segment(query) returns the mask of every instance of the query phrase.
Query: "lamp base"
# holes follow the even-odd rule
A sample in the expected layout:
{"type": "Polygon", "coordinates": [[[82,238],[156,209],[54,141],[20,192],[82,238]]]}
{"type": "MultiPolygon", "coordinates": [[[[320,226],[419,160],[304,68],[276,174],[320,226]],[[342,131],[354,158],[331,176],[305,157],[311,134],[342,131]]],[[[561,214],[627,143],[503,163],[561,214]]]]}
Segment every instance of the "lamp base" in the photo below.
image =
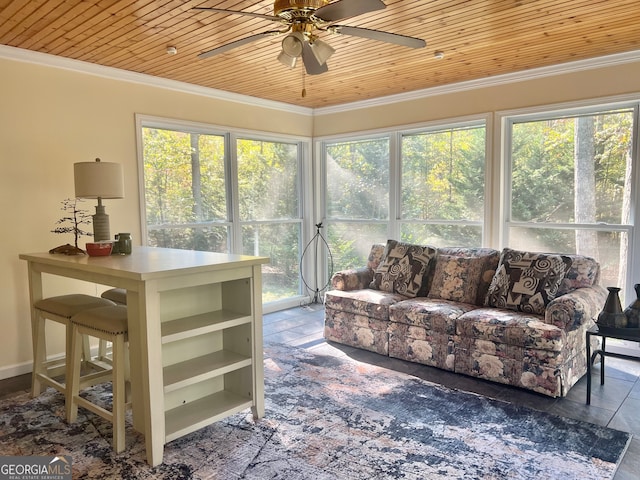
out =
{"type": "Polygon", "coordinates": [[[110,231],[109,220],[109,216],[105,212],[105,207],[100,203],[96,207],[96,213],[92,216],[93,220],[94,234],[94,242],[104,241],[107,240],[111,240],[110,231]]]}

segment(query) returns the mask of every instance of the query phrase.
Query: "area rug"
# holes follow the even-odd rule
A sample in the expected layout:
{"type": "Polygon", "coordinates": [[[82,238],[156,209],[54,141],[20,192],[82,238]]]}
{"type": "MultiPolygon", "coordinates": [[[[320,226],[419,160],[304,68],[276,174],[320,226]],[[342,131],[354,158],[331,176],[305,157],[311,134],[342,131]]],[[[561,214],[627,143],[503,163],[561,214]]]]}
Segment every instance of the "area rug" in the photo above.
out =
{"type": "MultiPolygon", "coordinates": [[[[63,419],[64,403],[62,395],[51,389],[33,400],[25,392],[0,401],[0,455],[11,456],[39,455],[71,455],[74,479],[281,479],[285,480],[456,479],[611,479],[630,440],[629,434],[580,421],[563,418],[464,392],[448,389],[405,374],[353,360],[346,356],[321,355],[288,346],[272,346],[265,350],[266,416],[256,423],[248,410],[165,445],[164,463],[154,468],[145,464],[143,438],[127,426],[127,450],[119,455],[113,454],[110,443],[112,430],[109,422],[81,409],[77,423],[68,426],[63,419]]],[[[90,395],[108,404],[111,395],[107,386],[91,388],[90,395]]]]}

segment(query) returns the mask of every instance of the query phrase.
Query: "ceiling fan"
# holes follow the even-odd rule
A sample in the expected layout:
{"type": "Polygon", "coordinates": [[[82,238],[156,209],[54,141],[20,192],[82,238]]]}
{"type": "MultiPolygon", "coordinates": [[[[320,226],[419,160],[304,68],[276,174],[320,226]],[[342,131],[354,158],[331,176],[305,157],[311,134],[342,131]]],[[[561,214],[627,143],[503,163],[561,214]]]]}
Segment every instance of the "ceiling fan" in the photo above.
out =
{"type": "Polygon", "coordinates": [[[332,47],[318,37],[317,32],[326,32],[354,36],[414,48],[421,48],[427,45],[425,41],[418,38],[376,30],[335,24],[339,20],[387,8],[381,0],[338,0],[332,3],[327,0],[274,0],[274,15],[269,15],[209,7],[192,7],[196,10],[235,14],[255,17],[283,24],[283,29],[266,31],[243,38],[202,53],[197,57],[202,59],[226,52],[232,49],[269,36],[287,34],[282,43],[282,49],[278,57],[279,61],[290,68],[294,67],[301,56],[306,72],[311,75],[316,75],[328,71],[327,60],[335,51],[332,47]]]}

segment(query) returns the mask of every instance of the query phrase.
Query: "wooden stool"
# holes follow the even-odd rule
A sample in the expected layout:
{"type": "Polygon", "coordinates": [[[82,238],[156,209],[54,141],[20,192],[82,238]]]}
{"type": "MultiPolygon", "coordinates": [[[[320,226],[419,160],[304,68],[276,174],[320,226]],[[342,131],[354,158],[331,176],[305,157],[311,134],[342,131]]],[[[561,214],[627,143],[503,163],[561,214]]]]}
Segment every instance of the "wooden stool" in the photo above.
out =
{"type": "MultiPolygon", "coordinates": [[[[122,288],[114,288],[107,290],[101,294],[101,297],[112,301],[118,305],[126,305],[127,303],[126,294],[127,296],[127,290],[122,288]]],[[[111,362],[109,347],[107,342],[103,340],[99,340],[98,354],[97,359],[104,362],[109,363],[111,362]]]]}
{"type": "MultiPolygon", "coordinates": [[[[113,306],[114,303],[106,299],[84,294],[73,294],[46,298],[35,302],[33,306],[34,312],[32,324],[33,360],[32,386],[31,393],[34,398],[42,392],[43,384],[50,386],[61,392],[66,393],[66,384],[68,377],[68,360],[70,352],[71,340],[70,318],[74,315],[88,309],[106,306],[113,306]],[[47,319],[57,322],[65,326],[65,358],[51,361],[47,360],[45,327],[45,323],[47,319]],[[57,376],[66,373],[65,383],[55,380],[53,376],[57,376]]],[[[83,355],[86,360],[90,360],[89,340],[85,338],[83,355]]]]}
{"type": "Polygon", "coordinates": [[[67,391],[66,406],[66,415],[68,423],[73,423],[77,417],[78,405],[110,421],[113,426],[113,447],[117,454],[124,450],[125,444],[125,415],[127,404],[126,382],[129,378],[129,368],[127,314],[127,306],[107,306],[84,311],[71,318],[71,347],[69,387],[67,391]],[[100,372],[82,377],[80,375],[82,359],[82,335],[92,336],[112,343],[112,367],[110,371],[100,372]],[[79,396],[81,383],[97,384],[111,380],[113,391],[112,410],[109,411],[79,396]]]}

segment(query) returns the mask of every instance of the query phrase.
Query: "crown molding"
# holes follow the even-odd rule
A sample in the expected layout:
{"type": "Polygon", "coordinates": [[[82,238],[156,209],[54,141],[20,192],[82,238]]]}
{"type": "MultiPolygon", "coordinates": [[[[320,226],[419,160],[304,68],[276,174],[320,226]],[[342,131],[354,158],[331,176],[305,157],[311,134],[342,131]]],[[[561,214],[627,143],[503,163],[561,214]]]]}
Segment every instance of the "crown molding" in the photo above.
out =
{"type": "Polygon", "coordinates": [[[582,71],[631,63],[640,61],[640,50],[576,61],[490,77],[427,88],[419,90],[327,107],[309,108],[224,91],[171,80],[58,56],[4,45],[0,45],[0,58],[64,69],[105,78],[124,81],[227,101],[303,115],[311,116],[331,114],[416,100],[439,95],[457,93],[474,89],[498,86],[523,81],[582,71]]]}
{"type": "Polygon", "coordinates": [[[640,50],[570,62],[484,78],[439,86],[366,100],[326,107],[314,108],[314,116],[328,114],[341,113],[358,109],[374,107],[415,100],[438,95],[457,93],[474,89],[498,86],[513,83],[575,72],[631,63],[640,61],[640,50]]]}
{"type": "Polygon", "coordinates": [[[150,86],[227,101],[309,116],[313,116],[313,109],[259,98],[195,85],[184,82],[175,81],[153,76],[95,64],[44,53],[4,45],[0,45],[0,58],[68,70],[104,78],[123,81],[150,86]]]}

